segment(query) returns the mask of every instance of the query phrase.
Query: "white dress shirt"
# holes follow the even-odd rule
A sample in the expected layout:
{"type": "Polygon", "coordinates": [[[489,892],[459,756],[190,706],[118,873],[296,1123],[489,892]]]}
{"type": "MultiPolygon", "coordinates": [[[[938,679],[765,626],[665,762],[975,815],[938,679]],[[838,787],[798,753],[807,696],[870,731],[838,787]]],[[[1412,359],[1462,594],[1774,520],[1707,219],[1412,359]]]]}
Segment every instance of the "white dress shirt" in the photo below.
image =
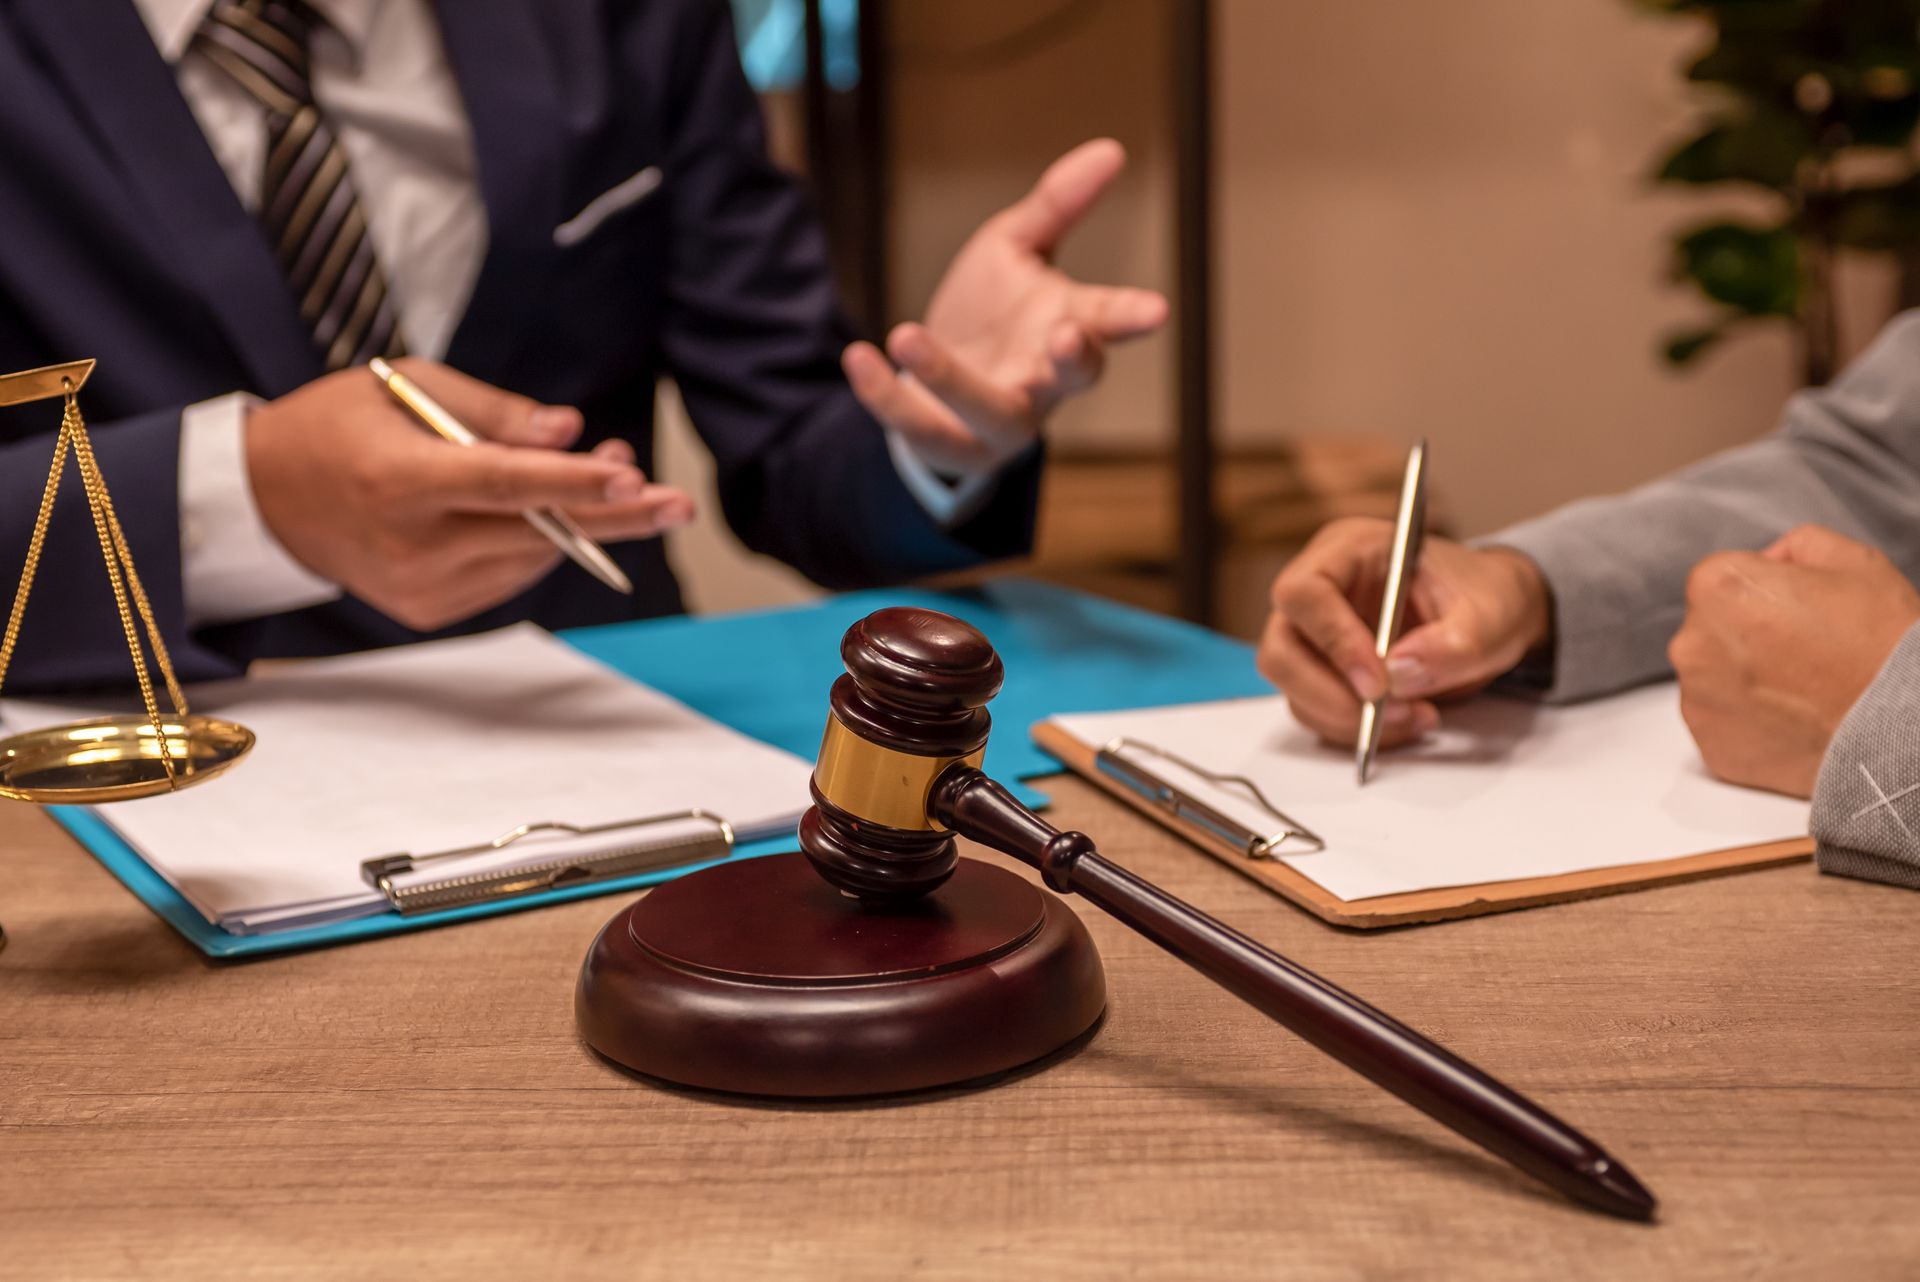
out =
{"type": "MultiPolygon", "coordinates": [[[[310,0],[330,24],[315,31],[310,52],[313,92],[346,154],[376,255],[386,275],[409,353],[428,359],[442,358],[467,305],[486,253],[488,228],[478,182],[471,127],[430,6],[425,0],[310,0]]],[[[182,417],[179,487],[184,598],[188,626],[195,627],[302,608],[338,597],[339,587],[310,573],[275,541],[257,510],[246,473],[243,425],[258,398],[234,393],[187,408],[182,417]]],[[[256,99],[204,58],[191,52],[192,37],[214,0],[134,0],[159,52],[174,66],[179,87],[238,197],[250,211],[258,207],[267,143],[267,113],[256,99]]],[[[999,478],[988,475],[950,484],[937,477],[904,439],[889,432],[890,452],[907,488],[935,519],[948,525],[977,510],[999,478]]]]}

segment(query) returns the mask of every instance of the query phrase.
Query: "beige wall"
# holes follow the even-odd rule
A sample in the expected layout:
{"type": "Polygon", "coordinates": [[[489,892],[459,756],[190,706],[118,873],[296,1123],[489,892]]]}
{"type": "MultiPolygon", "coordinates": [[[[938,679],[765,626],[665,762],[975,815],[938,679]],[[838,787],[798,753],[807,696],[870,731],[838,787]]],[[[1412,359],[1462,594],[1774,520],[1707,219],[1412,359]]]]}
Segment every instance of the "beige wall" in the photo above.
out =
{"type": "MultiPolygon", "coordinates": [[[[1618,0],[1341,0],[1217,0],[1219,406],[1223,438],[1246,443],[1303,433],[1432,439],[1447,507],[1463,532],[1478,532],[1577,495],[1619,488],[1767,429],[1791,386],[1792,357],[1783,331],[1751,333],[1681,374],[1658,365],[1657,335],[1704,314],[1704,304],[1664,281],[1667,232],[1714,206],[1686,193],[1651,192],[1643,178],[1662,143],[1681,135],[1690,110],[1676,71],[1696,33],[1618,0]]],[[[904,316],[920,308],[952,251],[980,217],[1017,196],[1049,158],[1083,138],[1110,133],[1130,146],[1135,168],[1060,258],[1071,272],[1169,286],[1172,180],[1166,6],[1194,0],[1092,0],[1059,41],[988,61],[955,54],[1031,20],[1042,0],[895,0],[892,8],[900,50],[896,110],[896,307],[904,316]]],[[[1157,449],[1172,438],[1172,343],[1161,339],[1116,355],[1107,385],[1059,415],[1055,435],[1065,448],[1157,449]]],[[[1853,272],[1850,340],[1856,347],[1885,309],[1886,280],[1853,272]]]]}

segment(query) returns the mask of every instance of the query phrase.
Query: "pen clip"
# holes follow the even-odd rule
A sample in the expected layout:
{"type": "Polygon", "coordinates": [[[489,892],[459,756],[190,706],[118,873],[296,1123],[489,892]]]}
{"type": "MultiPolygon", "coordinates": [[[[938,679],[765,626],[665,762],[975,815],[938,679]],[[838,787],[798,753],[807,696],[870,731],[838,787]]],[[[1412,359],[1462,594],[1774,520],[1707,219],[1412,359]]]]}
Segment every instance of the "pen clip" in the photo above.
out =
{"type": "Polygon", "coordinates": [[[1217,773],[1145,741],[1123,737],[1108,741],[1096,754],[1096,769],[1127,786],[1160,809],[1201,828],[1240,851],[1247,859],[1268,859],[1294,853],[1315,853],[1325,850],[1325,840],[1274,805],[1253,781],[1243,776],[1217,773]],[[1166,781],[1123,755],[1127,750],[1158,758],[1211,784],[1240,791],[1279,823],[1279,830],[1267,833],[1257,831],[1166,781]]]}

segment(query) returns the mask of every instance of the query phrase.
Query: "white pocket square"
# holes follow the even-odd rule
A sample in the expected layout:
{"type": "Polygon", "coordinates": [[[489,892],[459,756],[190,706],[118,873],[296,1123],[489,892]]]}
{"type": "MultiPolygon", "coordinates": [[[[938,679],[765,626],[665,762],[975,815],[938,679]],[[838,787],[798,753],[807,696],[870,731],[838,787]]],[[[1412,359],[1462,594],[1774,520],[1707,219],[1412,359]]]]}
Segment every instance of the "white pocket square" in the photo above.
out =
{"type": "Polygon", "coordinates": [[[568,248],[583,242],[609,217],[645,199],[658,189],[663,179],[662,169],[650,165],[590,201],[579,213],[554,229],[553,242],[557,247],[568,248]]]}

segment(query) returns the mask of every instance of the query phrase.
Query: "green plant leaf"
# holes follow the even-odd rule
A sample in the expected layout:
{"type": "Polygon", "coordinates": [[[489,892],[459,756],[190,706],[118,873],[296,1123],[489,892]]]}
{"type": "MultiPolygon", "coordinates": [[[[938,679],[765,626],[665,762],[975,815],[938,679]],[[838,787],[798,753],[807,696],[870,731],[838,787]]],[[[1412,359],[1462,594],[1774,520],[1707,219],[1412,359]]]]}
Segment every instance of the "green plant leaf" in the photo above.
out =
{"type": "Polygon", "coordinates": [[[1806,119],[1786,112],[1765,111],[1745,120],[1715,123],[1669,154],[1656,172],[1656,180],[1695,184],[1734,181],[1754,182],[1773,190],[1791,190],[1796,183],[1800,163],[1815,151],[1815,139],[1806,119]]]}
{"type": "Polygon", "coordinates": [[[1716,222],[1691,229],[1677,239],[1680,275],[1693,281],[1707,297],[1749,315],[1795,315],[1799,303],[1800,282],[1798,242],[1792,230],[1786,226],[1760,227],[1730,222],[1716,222]]]}
{"type": "Polygon", "coordinates": [[[1662,356],[1666,363],[1677,367],[1687,365],[1726,336],[1727,328],[1723,325],[1674,331],[1663,340],[1662,356]]]}

